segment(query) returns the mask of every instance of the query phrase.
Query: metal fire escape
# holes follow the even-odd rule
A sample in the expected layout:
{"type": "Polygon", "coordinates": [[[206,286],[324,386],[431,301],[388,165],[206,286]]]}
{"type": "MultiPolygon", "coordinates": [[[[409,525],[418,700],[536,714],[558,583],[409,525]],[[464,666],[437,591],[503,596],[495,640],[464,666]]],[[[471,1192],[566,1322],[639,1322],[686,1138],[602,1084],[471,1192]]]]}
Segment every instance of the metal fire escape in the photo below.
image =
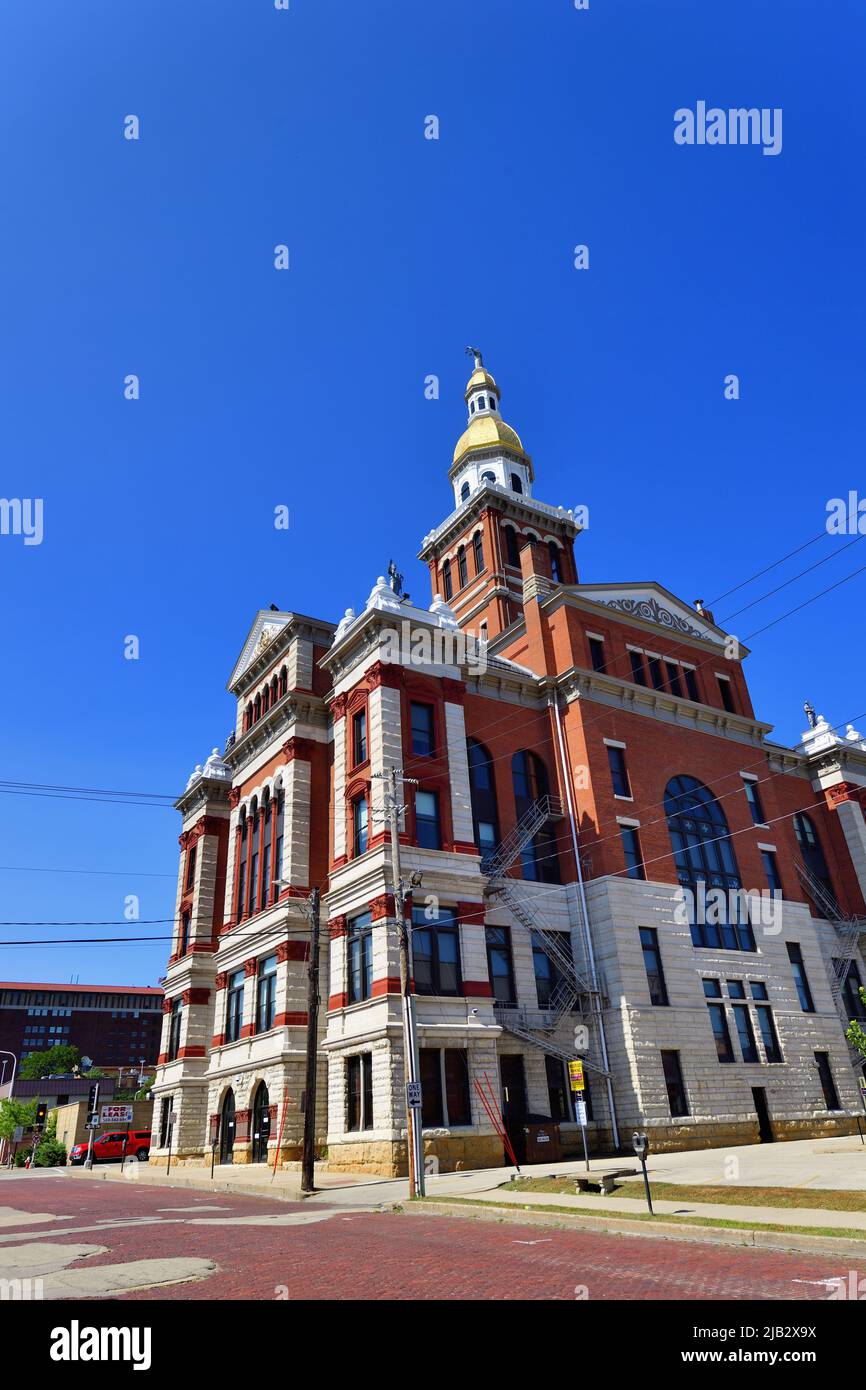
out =
{"type": "MultiPolygon", "coordinates": [[[[535,801],[500,844],[481,860],[481,870],[488,880],[485,891],[489,898],[502,901],[508,908],[515,922],[526,931],[555,967],[556,981],[546,1008],[533,1008],[500,1004],[493,1006],[497,1022],[511,1033],[548,1054],[563,1060],[571,1060],[577,1055],[574,1043],[568,1048],[555,1040],[556,1031],[566,1015],[578,1013],[581,1020],[589,1025],[594,1046],[597,1041],[596,1021],[601,1011],[600,992],[593,986],[584,932],[589,930],[587,922],[577,934],[580,945],[580,960],[575,960],[572,948],[574,937],[570,932],[549,927],[528,895],[523,893],[521,881],[508,877],[508,871],[546,823],[563,817],[562,805],[558,798],[546,794],[535,801]]],[[[608,1076],[608,1071],[585,1057],[586,1068],[599,1076],[608,1076]]]]}
{"type": "MultiPolygon", "coordinates": [[[[832,997],[846,1031],[851,1021],[846,1010],[843,995],[861,933],[866,932],[866,918],[854,916],[849,917],[844,914],[832,892],[802,861],[797,861],[796,866],[799,879],[818,911],[835,926],[841,954],[832,959],[831,989],[832,997]]],[[[853,1064],[859,1069],[864,1062],[859,1050],[849,1046],[850,1057],[853,1064]]]]}

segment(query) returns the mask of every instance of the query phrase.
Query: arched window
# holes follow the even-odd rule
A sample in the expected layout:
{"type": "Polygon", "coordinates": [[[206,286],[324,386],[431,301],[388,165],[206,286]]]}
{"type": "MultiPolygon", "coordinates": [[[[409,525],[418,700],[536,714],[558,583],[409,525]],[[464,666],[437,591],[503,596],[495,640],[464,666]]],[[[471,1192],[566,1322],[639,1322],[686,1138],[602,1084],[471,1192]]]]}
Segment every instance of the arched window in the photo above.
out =
{"type": "Polygon", "coordinates": [[[245,896],[247,876],[247,867],[249,836],[249,823],[245,809],[242,809],[240,819],[240,846],[238,876],[236,897],[237,907],[237,920],[240,921],[245,916],[245,896]]]}
{"type": "Polygon", "coordinates": [[[680,775],[671,780],[666,789],[664,801],[678,881],[687,894],[692,939],[694,946],[747,951],[756,950],[745,902],[740,899],[741,880],[724,812],[712,792],[692,776],[680,775]]]}
{"type": "Polygon", "coordinates": [[[261,697],[262,703],[262,712],[264,715],[268,711],[270,704],[270,691],[268,685],[265,685],[263,689],[261,697]]]}
{"type": "Polygon", "coordinates": [[[470,483],[467,481],[462,484],[460,496],[462,502],[465,502],[469,498],[470,492],[470,483]]]}
{"type": "Polygon", "coordinates": [[[233,1158],[233,1147],[235,1134],[236,1112],[234,1091],[230,1088],[227,1092],[223,1101],[220,1114],[220,1164],[231,1163],[233,1158]]]}
{"type": "MultiPolygon", "coordinates": [[[[274,880],[282,880],[282,867],[284,824],[284,790],[280,787],[276,793],[276,818],[273,873],[274,880]]],[[[274,901],[278,897],[281,890],[279,882],[273,885],[274,901]]]]}
{"type": "Polygon", "coordinates": [[[268,1158],[268,1142],[270,1135],[270,1119],[269,1096],[268,1088],[262,1080],[256,1090],[252,1108],[252,1135],[251,1158],[252,1163],[266,1163],[268,1158]]]}
{"type": "Polygon", "coordinates": [[[820,841],[811,818],[803,812],[797,812],[793,818],[794,828],[804,865],[827,890],[830,894],[835,896],[833,885],[820,841]]]}
{"type": "Polygon", "coordinates": [[[519,494],[523,494],[523,486],[522,481],[519,475],[515,473],[511,473],[511,486],[512,490],[519,494]]]}
{"type": "Polygon", "coordinates": [[[270,702],[272,707],[276,703],[279,697],[278,692],[278,680],[275,674],[271,682],[271,698],[270,702]]]}
{"type": "Polygon", "coordinates": [[[477,575],[481,573],[484,569],[483,542],[481,532],[476,532],[473,536],[472,540],[475,570],[477,575]]]}
{"type": "Polygon", "coordinates": [[[549,542],[548,549],[550,559],[551,575],[553,582],[558,583],[563,583],[561,560],[561,554],[559,546],[554,542],[549,542]]]}
{"type": "Polygon", "coordinates": [[[476,398],[470,398],[470,413],[475,413],[476,405],[476,398]]]}
{"type": "Polygon", "coordinates": [[[495,398],[491,396],[488,399],[488,406],[490,410],[495,410],[495,398]]]}
{"type": "Polygon", "coordinates": [[[468,575],[465,547],[461,545],[458,549],[457,555],[459,588],[466,586],[468,575]]]}
{"type": "Polygon", "coordinates": [[[491,854],[499,841],[498,817],[493,764],[490,754],[484,745],[474,738],[467,738],[467,753],[469,768],[470,790],[475,842],[483,856],[491,854]]]}
{"type": "Polygon", "coordinates": [[[249,878],[249,890],[247,902],[247,915],[253,915],[256,910],[256,902],[258,887],[258,876],[259,860],[258,847],[259,836],[258,803],[254,797],[250,807],[249,826],[250,845],[249,850],[250,867],[249,878]]]}
{"type": "Polygon", "coordinates": [[[486,471],[481,475],[481,480],[485,482],[496,483],[496,478],[494,472],[486,471]]]}
{"type": "Polygon", "coordinates": [[[281,670],[279,676],[279,693],[280,697],[284,696],[287,692],[287,668],[284,666],[281,670]]]}
{"type": "Polygon", "coordinates": [[[263,799],[263,809],[262,813],[263,821],[261,888],[259,898],[259,908],[264,910],[271,898],[271,839],[273,826],[272,821],[272,805],[269,793],[266,789],[263,799]]]}
{"type": "MultiPolygon", "coordinates": [[[[512,761],[512,778],[517,818],[521,819],[536,800],[548,794],[549,784],[546,766],[537,755],[528,750],[522,750],[514,754],[512,761]]],[[[555,883],[560,881],[559,867],[555,836],[549,825],[544,825],[522,852],[523,876],[529,880],[555,883]]]]}
{"type": "Polygon", "coordinates": [[[508,564],[519,567],[520,563],[517,535],[515,528],[509,524],[504,527],[504,532],[506,548],[506,555],[508,564]]]}
{"type": "Polygon", "coordinates": [[[244,716],[243,731],[247,732],[252,725],[253,719],[253,706],[251,702],[249,702],[246,708],[244,716]]]}
{"type": "Polygon", "coordinates": [[[443,565],[442,569],[443,589],[444,597],[446,601],[451,599],[453,591],[450,559],[446,560],[443,565]]]}
{"type": "Polygon", "coordinates": [[[261,695],[257,694],[254,701],[253,708],[253,722],[257,723],[261,716],[261,695]]]}

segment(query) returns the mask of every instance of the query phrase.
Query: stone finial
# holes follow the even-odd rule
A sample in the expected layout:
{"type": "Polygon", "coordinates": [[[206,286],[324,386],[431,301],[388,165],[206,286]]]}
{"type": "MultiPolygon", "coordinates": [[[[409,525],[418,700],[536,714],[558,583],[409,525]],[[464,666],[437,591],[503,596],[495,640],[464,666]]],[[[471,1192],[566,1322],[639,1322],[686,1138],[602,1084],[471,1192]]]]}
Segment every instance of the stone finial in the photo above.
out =
{"type": "Polygon", "coordinates": [[[356,615],[353,608],[349,607],[346,610],[335,631],[334,640],[336,641],[341,638],[356,619],[356,615]]]}
{"type": "Polygon", "coordinates": [[[218,748],[213,748],[204,766],[202,777],[220,780],[231,780],[231,771],[220,755],[218,748]]]}
{"type": "Polygon", "coordinates": [[[192,787],[195,783],[201,779],[202,773],[202,765],[197,764],[194,769],[188,780],[186,787],[187,790],[192,787]]]}
{"type": "Polygon", "coordinates": [[[437,618],[441,626],[456,628],[458,627],[457,619],[453,611],[444,600],[441,594],[437,593],[434,597],[433,601],[429,607],[429,611],[437,618]]]}
{"type": "Polygon", "coordinates": [[[377,609],[395,612],[401,612],[400,599],[396,596],[386,577],[379,575],[366,603],[366,609],[377,609]]]}

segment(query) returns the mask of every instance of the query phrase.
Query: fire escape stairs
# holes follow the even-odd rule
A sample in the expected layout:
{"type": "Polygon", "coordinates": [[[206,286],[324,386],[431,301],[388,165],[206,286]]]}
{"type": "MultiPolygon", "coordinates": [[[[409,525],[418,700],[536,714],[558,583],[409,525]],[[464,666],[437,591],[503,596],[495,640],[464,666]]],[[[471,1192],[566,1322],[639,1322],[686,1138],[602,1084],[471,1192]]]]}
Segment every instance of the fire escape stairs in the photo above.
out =
{"type": "MultiPolygon", "coordinates": [[[[796,868],[802,885],[817,908],[835,927],[841,954],[832,960],[831,991],[834,1004],[846,1030],[851,1022],[846,1009],[843,993],[853,962],[860,935],[866,931],[866,917],[846,916],[832,892],[802,861],[797,861],[796,868]]],[[[863,1064],[863,1058],[858,1049],[849,1046],[849,1054],[852,1065],[859,1069],[863,1064]]]]}
{"type": "MultiPolygon", "coordinates": [[[[551,961],[556,971],[556,982],[545,1009],[495,1004],[495,1015],[501,1026],[516,1037],[563,1061],[573,1060],[576,1054],[574,1046],[565,1047],[554,1038],[562,1019],[577,1010],[582,1018],[591,1019],[600,1012],[600,996],[583,961],[576,963],[571,948],[571,933],[550,928],[534,902],[523,890],[521,881],[507,876],[509,871],[546,822],[562,818],[563,808],[558,798],[546,794],[534,801],[505,838],[490,854],[481,858],[481,870],[487,879],[485,891],[487,897],[504,903],[514,919],[551,961]]],[[[599,1076],[608,1076],[607,1070],[585,1058],[586,1068],[599,1076]]]]}

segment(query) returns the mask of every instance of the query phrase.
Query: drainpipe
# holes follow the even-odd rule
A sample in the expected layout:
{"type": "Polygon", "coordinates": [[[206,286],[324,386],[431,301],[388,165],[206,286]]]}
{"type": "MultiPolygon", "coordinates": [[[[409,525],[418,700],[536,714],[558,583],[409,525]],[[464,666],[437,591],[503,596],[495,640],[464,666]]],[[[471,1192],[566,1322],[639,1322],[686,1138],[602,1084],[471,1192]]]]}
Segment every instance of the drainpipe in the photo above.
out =
{"type": "Polygon", "coordinates": [[[562,779],[565,788],[572,843],[576,865],[584,938],[592,985],[598,999],[598,1009],[597,1016],[603,1065],[607,1073],[606,1084],[614,1145],[619,1150],[620,1144],[603,1017],[601,1007],[596,964],[578,842],[576,819],[572,790],[572,779],[563,732],[558,697],[556,693],[550,698],[555,717],[562,779]]]}

